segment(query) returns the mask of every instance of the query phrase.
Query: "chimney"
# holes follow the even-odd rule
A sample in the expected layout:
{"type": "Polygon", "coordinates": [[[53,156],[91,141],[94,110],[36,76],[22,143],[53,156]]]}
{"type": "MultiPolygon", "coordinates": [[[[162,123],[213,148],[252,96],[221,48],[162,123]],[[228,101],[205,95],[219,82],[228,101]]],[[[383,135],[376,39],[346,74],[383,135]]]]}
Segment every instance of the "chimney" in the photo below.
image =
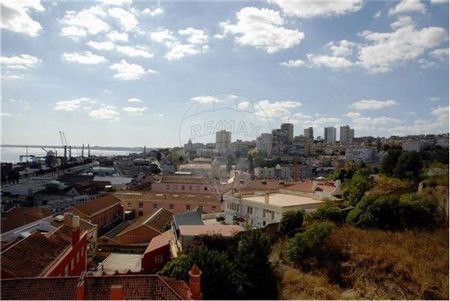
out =
{"type": "Polygon", "coordinates": [[[265,194],[265,198],[264,201],[265,199],[265,204],[268,205],[269,203],[269,193],[267,193],[265,194]]]}
{"type": "Polygon", "coordinates": [[[110,296],[110,300],[123,300],[123,286],[120,284],[113,284],[111,287],[110,296]]]}
{"type": "Polygon", "coordinates": [[[202,273],[198,266],[194,264],[190,271],[188,272],[189,276],[189,285],[191,292],[192,298],[196,300],[202,300],[201,285],[201,277],[202,273]]]}
{"type": "Polygon", "coordinates": [[[76,215],[73,215],[72,218],[72,225],[71,225],[73,229],[72,230],[72,245],[76,245],[78,242],[80,238],[80,226],[79,228],[80,222],[80,217],[76,215]]]}
{"type": "Polygon", "coordinates": [[[85,284],[83,279],[81,282],[79,282],[76,288],[75,296],[75,300],[85,300],[85,284]]]}

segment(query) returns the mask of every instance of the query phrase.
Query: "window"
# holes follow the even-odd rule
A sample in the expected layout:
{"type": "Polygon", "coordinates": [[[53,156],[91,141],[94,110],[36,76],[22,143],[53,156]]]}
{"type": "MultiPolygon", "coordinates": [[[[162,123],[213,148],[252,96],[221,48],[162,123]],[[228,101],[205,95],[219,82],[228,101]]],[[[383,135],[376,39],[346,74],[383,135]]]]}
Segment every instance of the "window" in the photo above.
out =
{"type": "Polygon", "coordinates": [[[191,208],[191,206],[190,205],[186,205],[186,210],[190,210],[191,208]]]}
{"type": "Polygon", "coordinates": [[[205,191],[209,190],[208,189],[205,185],[204,190],[205,191]]]}
{"type": "Polygon", "coordinates": [[[143,203],[139,203],[139,208],[142,209],[143,207],[143,203]]]}
{"type": "Polygon", "coordinates": [[[247,207],[247,214],[252,214],[253,212],[253,208],[251,207],[247,207]]]}
{"type": "Polygon", "coordinates": [[[139,211],[139,216],[143,216],[143,212],[141,211],[139,211]]]}
{"type": "Polygon", "coordinates": [[[170,190],[170,184],[166,184],[166,189],[169,190],[170,190]]]}
{"type": "Polygon", "coordinates": [[[271,212],[271,218],[273,221],[274,217],[274,213],[276,212],[272,211],[271,212]]]}
{"type": "Polygon", "coordinates": [[[216,211],[216,206],[212,206],[212,210],[215,211],[216,211]]]}
{"type": "Polygon", "coordinates": [[[266,216],[266,210],[264,208],[263,213],[263,218],[267,217],[266,216]]]}
{"type": "Polygon", "coordinates": [[[185,190],[185,185],[181,185],[181,189],[184,190],[185,190]]]}
{"type": "Polygon", "coordinates": [[[174,209],[174,205],[172,204],[170,204],[169,207],[170,209],[174,209]]]}
{"type": "Polygon", "coordinates": [[[69,266],[66,266],[64,272],[64,276],[68,276],[69,272],[69,266]]]}
{"type": "Polygon", "coordinates": [[[155,264],[162,264],[163,262],[163,256],[161,255],[156,255],[155,258],[155,264]]]}
{"type": "Polygon", "coordinates": [[[158,206],[158,204],[157,203],[153,203],[153,207],[155,210],[158,206]]]}
{"type": "Polygon", "coordinates": [[[192,186],[190,184],[189,186],[189,190],[192,190],[192,186]]]}
{"type": "Polygon", "coordinates": [[[128,202],[128,209],[131,209],[132,207],[132,203],[128,202]]]}

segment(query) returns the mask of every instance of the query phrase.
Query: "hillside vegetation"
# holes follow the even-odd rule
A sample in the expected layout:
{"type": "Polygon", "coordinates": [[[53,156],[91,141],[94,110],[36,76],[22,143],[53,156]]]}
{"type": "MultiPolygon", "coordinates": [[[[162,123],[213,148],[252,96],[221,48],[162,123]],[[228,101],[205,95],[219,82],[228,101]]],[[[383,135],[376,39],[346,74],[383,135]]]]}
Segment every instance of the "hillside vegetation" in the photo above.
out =
{"type": "Polygon", "coordinates": [[[325,252],[318,251],[321,255],[320,260],[310,261],[304,266],[287,265],[280,257],[284,242],[280,241],[274,248],[270,258],[279,279],[279,290],[281,299],[353,299],[357,298],[372,299],[448,299],[449,282],[448,273],[449,267],[448,254],[448,226],[434,231],[409,231],[395,232],[370,229],[362,229],[347,225],[343,227],[334,226],[331,235],[326,239],[321,247],[325,252]]]}

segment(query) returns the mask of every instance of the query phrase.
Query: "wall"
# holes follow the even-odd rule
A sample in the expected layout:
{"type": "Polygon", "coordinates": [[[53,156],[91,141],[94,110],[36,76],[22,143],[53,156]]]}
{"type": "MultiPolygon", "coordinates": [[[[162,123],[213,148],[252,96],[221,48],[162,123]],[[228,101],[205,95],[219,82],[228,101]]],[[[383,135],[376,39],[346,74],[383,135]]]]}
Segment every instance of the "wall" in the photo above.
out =
{"type": "Polygon", "coordinates": [[[157,249],[145,254],[144,255],[142,259],[142,267],[144,271],[144,273],[147,273],[152,274],[162,269],[167,262],[170,261],[170,245],[168,244],[158,249],[157,249]],[[155,263],[155,258],[158,254],[159,255],[163,256],[163,261],[159,264],[155,263]]]}
{"type": "Polygon", "coordinates": [[[65,269],[68,265],[68,276],[77,276],[81,274],[86,268],[87,246],[86,232],[80,238],[80,240],[75,244],[67,255],[61,260],[58,263],[55,267],[51,269],[47,276],[48,277],[56,277],[65,275],[65,269]],[[72,259],[74,260],[74,267],[72,270],[70,267],[72,259]],[[77,257],[77,252],[79,255],[79,260],[78,263],[76,259],[77,257]]]}

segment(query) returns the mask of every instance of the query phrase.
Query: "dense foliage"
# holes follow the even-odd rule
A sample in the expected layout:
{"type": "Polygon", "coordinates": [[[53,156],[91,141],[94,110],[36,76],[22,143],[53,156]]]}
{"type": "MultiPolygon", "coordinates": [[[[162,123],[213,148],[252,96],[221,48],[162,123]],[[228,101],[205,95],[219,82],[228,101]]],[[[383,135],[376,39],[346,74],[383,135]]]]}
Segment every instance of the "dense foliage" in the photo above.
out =
{"type": "Polygon", "coordinates": [[[279,230],[280,234],[286,237],[291,237],[295,235],[295,233],[299,232],[302,226],[303,222],[303,213],[300,211],[289,211],[284,213],[279,225],[279,230]]]}
{"type": "Polygon", "coordinates": [[[342,213],[340,208],[330,201],[326,201],[325,203],[320,206],[317,210],[311,213],[311,217],[314,219],[323,220],[323,221],[328,220],[333,222],[337,224],[341,224],[344,221],[342,213]]]}
{"type": "Polygon", "coordinates": [[[369,190],[373,185],[373,180],[369,173],[369,170],[364,168],[359,170],[354,173],[351,179],[346,181],[342,187],[342,193],[346,199],[350,202],[351,205],[356,205],[361,199],[364,196],[365,192],[369,190]]]}
{"type": "Polygon", "coordinates": [[[202,270],[202,291],[204,299],[277,299],[277,291],[276,282],[268,258],[272,247],[270,241],[264,233],[259,230],[252,230],[235,235],[234,239],[228,239],[219,235],[205,236],[196,239],[192,252],[180,256],[166,264],[160,274],[179,279],[187,280],[188,272],[194,263],[202,270]]]}
{"type": "Polygon", "coordinates": [[[295,263],[300,263],[305,260],[316,255],[318,250],[323,242],[332,232],[332,228],[330,224],[326,223],[317,223],[319,224],[314,224],[309,227],[303,232],[299,232],[292,238],[287,241],[284,250],[284,254],[288,261],[295,263]]]}
{"type": "Polygon", "coordinates": [[[396,195],[379,195],[365,196],[349,214],[347,217],[347,222],[361,227],[371,227],[383,229],[396,230],[411,228],[433,228],[439,226],[442,221],[442,214],[437,202],[424,194],[416,193],[411,193],[400,196],[396,195]]]}
{"type": "Polygon", "coordinates": [[[403,179],[418,179],[421,170],[423,166],[423,161],[419,153],[415,152],[403,152],[397,149],[390,149],[387,153],[381,163],[380,168],[381,172],[388,176],[392,176],[403,179]]]}

